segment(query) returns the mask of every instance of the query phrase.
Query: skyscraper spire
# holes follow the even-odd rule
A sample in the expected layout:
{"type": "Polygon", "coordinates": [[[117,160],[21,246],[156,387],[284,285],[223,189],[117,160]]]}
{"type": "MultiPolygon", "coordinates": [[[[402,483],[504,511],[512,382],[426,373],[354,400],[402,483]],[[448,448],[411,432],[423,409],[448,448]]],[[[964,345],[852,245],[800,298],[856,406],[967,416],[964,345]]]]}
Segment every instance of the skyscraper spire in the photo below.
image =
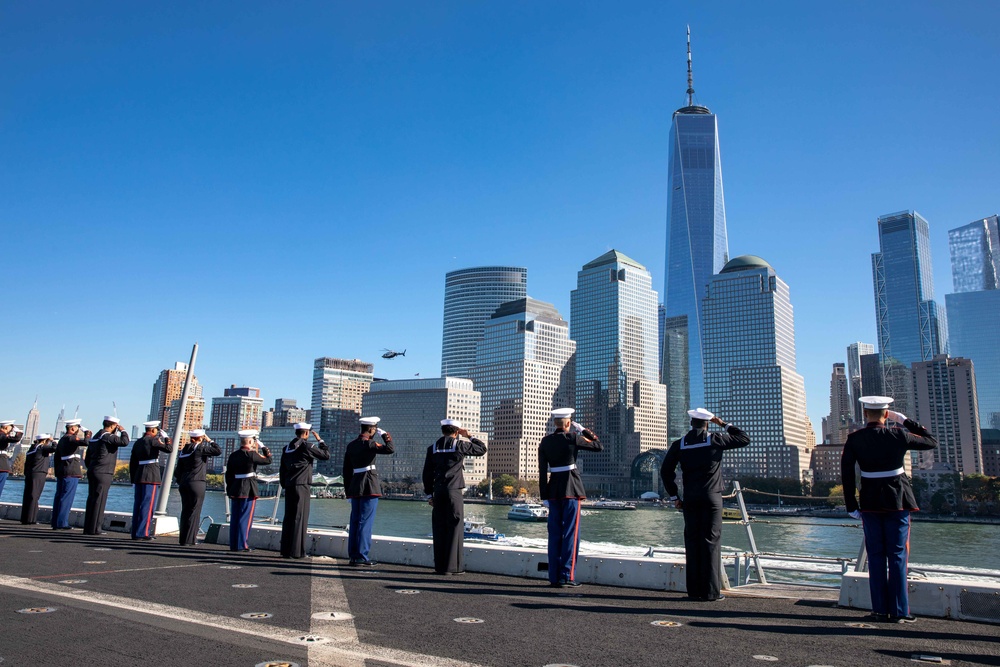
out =
{"type": "Polygon", "coordinates": [[[687,29],[687,80],[688,86],[687,90],[688,100],[688,107],[693,106],[693,96],[694,92],[693,83],[692,57],[691,50],[691,42],[690,27],[688,24],[687,29]]]}

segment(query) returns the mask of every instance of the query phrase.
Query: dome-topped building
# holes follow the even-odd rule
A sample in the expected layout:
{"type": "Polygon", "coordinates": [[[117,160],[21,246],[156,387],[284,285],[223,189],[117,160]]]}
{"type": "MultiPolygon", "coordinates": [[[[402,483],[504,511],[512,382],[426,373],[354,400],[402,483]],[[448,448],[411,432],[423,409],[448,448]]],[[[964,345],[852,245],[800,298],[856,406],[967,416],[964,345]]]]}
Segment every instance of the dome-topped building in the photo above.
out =
{"type": "Polygon", "coordinates": [[[727,262],[719,273],[728,273],[751,269],[766,268],[774,272],[773,267],[761,257],[754,255],[743,255],[734,258],[727,262]]]}

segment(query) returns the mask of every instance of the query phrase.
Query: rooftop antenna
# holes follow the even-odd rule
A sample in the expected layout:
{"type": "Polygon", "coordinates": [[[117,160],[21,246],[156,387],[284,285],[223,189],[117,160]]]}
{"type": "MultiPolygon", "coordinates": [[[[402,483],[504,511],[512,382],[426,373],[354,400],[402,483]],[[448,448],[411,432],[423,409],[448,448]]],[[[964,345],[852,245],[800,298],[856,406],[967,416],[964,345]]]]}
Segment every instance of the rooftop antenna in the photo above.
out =
{"type": "Polygon", "coordinates": [[[687,90],[688,100],[688,106],[693,106],[693,96],[694,92],[693,83],[692,57],[691,50],[691,38],[690,27],[688,24],[687,29],[687,82],[688,86],[687,90]]]}
{"type": "Polygon", "coordinates": [[[78,416],[79,408],[80,406],[78,405],[74,413],[74,418],[77,418],[78,416]]]}

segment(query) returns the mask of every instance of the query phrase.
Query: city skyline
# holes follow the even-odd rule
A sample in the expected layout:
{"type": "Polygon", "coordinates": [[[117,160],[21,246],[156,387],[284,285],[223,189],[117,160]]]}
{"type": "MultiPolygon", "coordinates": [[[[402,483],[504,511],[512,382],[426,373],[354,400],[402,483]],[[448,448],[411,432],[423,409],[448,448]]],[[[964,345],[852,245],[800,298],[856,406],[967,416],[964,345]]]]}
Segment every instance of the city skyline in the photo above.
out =
{"type": "Polygon", "coordinates": [[[0,29],[11,52],[2,74],[11,94],[1,132],[13,169],[0,187],[6,202],[0,223],[12,231],[9,294],[49,327],[24,326],[4,333],[6,377],[0,403],[9,418],[21,419],[38,393],[42,424],[52,424],[61,404],[93,424],[114,408],[130,424],[143,421],[151,377],[201,343],[197,374],[211,393],[234,383],[261,386],[268,398],[311,395],[306,365],[321,355],[376,360],[378,377],[403,378],[438,374],[443,273],[466,266],[517,265],[532,271],[531,295],[569,313],[569,295],[579,263],[614,246],[649,268],[655,285],[663,285],[670,113],[684,103],[685,24],[692,24],[699,103],[717,112],[726,160],[726,208],[730,249],[766,256],[795,292],[800,373],[806,378],[810,417],[816,430],[828,408],[828,370],[850,340],[876,340],[867,253],[877,244],[876,217],[890,210],[916,209],[930,220],[938,302],[950,291],[947,231],[997,212],[996,167],[982,148],[1000,143],[996,82],[986,67],[998,51],[986,28],[1000,12],[986,3],[946,9],[915,3],[904,17],[881,7],[794,8],[776,21],[737,6],[725,17],[680,6],[642,4],[617,12],[552,4],[524,17],[500,9],[448,8],[426,18],[404,8],[389,19],[361,10],[267,10],[239,20],[209,11],[197,36],[186,30],[191,18],[143,8],[118,8],[122,15],[71,6],[57,27],[38,8],[13,7],[0,29]],[[292,281],[287,268],[306,238],[365,254],[379,271],[344,270],[345,289],[327,279],[339,261],[315,255],[292,281]],[[34,249],[67,248],[82,261],[111,245],[121,259],[112,270],[69,275],[63,260],[43,273],[31,261],[34,249]],[[210,297],[212,286],[240,262],[254,265],[245,282],[255,305],[210,297]],[[110,308],[127,316],[136,334],[63,325],[69,311],[84,316],[110,308]],[[925,131],[959,96],[975,134],[947,139],[925,131]],[[258,317],[258,307],[296,292],[314,308],[300,327],[278,312],[258,317]],[[406,357],[384,363],[374,357],[384,347],[409,350],[406,357]],[[185,247],[180,263],[145,259],[177,248],[185,247]],[[884,34],[914,36],[903,46],[887,47],[884,34]],[[861,146],[894,164],[858,160],[861,146]],[[257,30],[272,24],[288,29],[265,40],[257,30]],[[283,54],[273,67],[260,65],[275,51],[283,54]],[[395,107],[416,110],[401,123],[395,107]],[[441,44],[438,51],[422,51],[426,39],[441,44]],[[245,241],[230,242],[235,224],[245,241]]]}

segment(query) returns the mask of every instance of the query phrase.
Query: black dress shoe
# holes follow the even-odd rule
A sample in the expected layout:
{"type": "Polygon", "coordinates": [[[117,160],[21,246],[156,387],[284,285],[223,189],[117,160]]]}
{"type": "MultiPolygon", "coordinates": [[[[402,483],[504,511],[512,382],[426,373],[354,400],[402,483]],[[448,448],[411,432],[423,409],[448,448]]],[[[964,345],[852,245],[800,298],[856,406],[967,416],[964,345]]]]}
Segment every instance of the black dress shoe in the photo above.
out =
{"type": "Polygon", "coordinates": [[[582,583],[574,580],[567,580],[562,582],[561,582],[563,587],[577,588],[582,586],[582,583]]]}
{"type": "Polygon", "coordinates": [[[564,584],[562,583],[564,582],[550,582],[549,586],[555,588],[562,588],[564,584]]]}
{"type": "Polygon", "coordinates": [[[887,614],[877,613],[872,613],[866,616],[862,619],[867,622],[880,623],[884,623],[889,622],[889,617],[887,614]]]}
{"type": "Polygon", "coordinates": [[[894,623],[901,624],[912,624],[917,622],[917,619],[911,615],[900,617],[890,617],[889,621],[894,623]]]}
{"type": "Polygon", "coordinates": [[[719,601],[724,600],[727,598],[723,595],[721,594],[715,597],[707,598],[706,597],[706,601],[719,601]]]}

